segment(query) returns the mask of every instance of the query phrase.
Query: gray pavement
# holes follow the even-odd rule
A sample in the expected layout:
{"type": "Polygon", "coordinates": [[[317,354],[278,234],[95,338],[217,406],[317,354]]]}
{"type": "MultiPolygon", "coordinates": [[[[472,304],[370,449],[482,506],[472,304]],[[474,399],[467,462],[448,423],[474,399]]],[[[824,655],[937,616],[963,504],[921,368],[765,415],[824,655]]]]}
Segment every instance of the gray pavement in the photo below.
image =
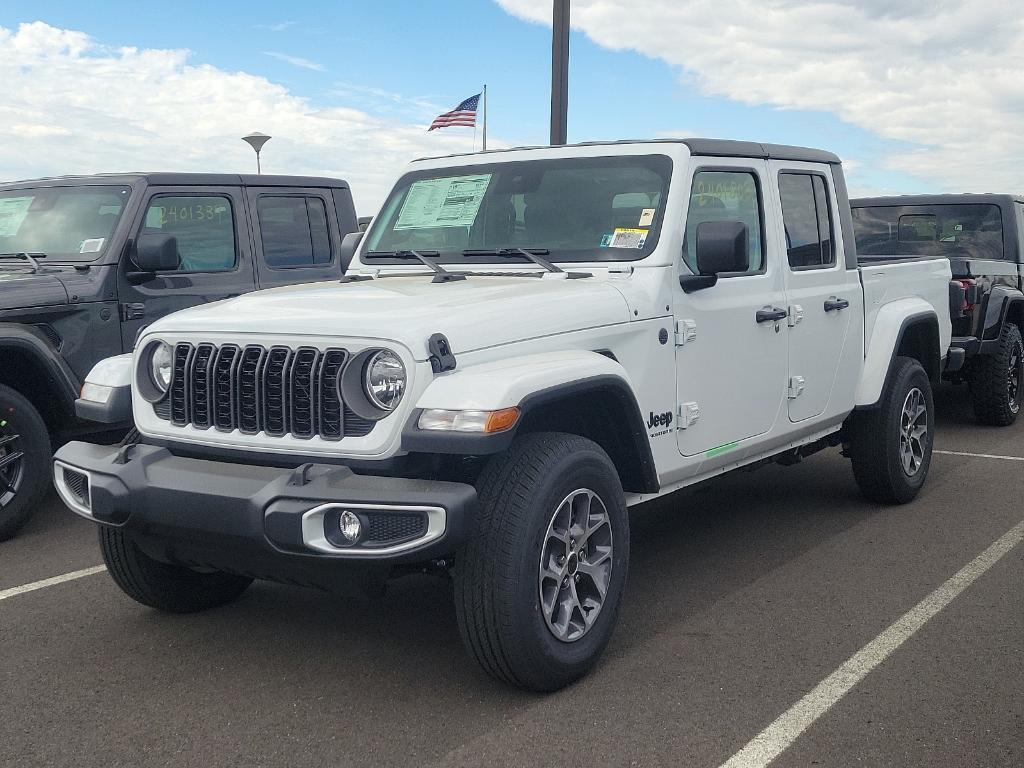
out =
{"type": "MultiPolygon", "coordinates": [[[[604,660],[589,678],[556,695],[536,696],[505,689],[480,673],[461,648],[447,582],[433,576],[403,579],[381,600],[356,600],[272,584],[257,584],[232,606],[196,616],[165,616],[132,603],[101,573],[0,601],[0,766],[609,765],[719,766],[838,667],[1023,518],[1024,462],[936,454],[925,492],[911,505],[887,509],[861,500],[846,461],[830,450],[791,468],[773,467],[731,475],[633,511],[633,563],[619,626],[604,660]]],[[[1024,547],[1017,546],[863,679],[775,759],[776,766],[1024,766],[1024,547]]],[[[50,499],[21,536],[0,546],[0,591],[100,563],[94,531],[50,499]]],[[[960,390],[942,388],[937,449],[1024,457],[1024,423],[1002,430],[976,426],[960,390]]]]}

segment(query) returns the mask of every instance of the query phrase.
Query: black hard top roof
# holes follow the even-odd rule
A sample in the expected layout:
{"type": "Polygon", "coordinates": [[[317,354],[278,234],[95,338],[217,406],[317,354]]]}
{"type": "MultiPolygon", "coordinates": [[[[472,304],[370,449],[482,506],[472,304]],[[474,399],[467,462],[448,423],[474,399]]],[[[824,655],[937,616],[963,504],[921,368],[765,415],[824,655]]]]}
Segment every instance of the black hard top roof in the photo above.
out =
{"type": "MultiPolygon", "coordinates": [[[[659,139],[604,141],[584,142],[566,145],[570,147],[608,146],[631,144],[679,143],[687,145],[692,155],[698,156],[741,157],[835,164],[840,164],[841,160],[833,153],[817,149],[785,145],[719,139],[697,138],[665,138],[659,139]]],[[[534,146],[518,147],[473,153],[462,153],[421,158],[425,160],[467,156],[471,154],[493,154],[528,149],[546,149],[550,146],[534,146]]]]}
{"type": "Polygon", "coordinates": [[[1024,204],[1024,196],[1009,194],[981,193],[951,193],[947,194],[925,194],[886,196],[850,199],[851,207],[882,207],[928,205],[977,204],[1003,204],[1016,202],[1024,204]]]}
{"type": "Polygon", "coordinates": [[[51,177],[29,180],[0,183],[0,190],[21,188],[28,186],[69,186],[91,184],[131,185],[141,183],[152,185],[197,186],[263,186],[348,188],[348,183],[340,179],[310,176],[198,173],[156,172],[151,173],[138,172],[134,173],[99,174],[51,177]]]}

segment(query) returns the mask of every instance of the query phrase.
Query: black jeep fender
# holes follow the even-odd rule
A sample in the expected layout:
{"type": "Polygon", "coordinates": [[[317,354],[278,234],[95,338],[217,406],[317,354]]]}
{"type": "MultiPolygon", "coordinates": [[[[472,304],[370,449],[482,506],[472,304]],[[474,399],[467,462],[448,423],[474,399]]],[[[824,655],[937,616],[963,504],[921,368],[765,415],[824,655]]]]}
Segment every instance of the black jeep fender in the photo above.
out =
{"type": "Polygon", "coordinates": [[[18,391],[36,406],[53,432],[59,432],[67,423],[67,419],[74,415],[74,401],[79,395],[81,383],[75,373],[51,346],[41,331],[20,324],[0,322],[0,382],[18,391]]]}

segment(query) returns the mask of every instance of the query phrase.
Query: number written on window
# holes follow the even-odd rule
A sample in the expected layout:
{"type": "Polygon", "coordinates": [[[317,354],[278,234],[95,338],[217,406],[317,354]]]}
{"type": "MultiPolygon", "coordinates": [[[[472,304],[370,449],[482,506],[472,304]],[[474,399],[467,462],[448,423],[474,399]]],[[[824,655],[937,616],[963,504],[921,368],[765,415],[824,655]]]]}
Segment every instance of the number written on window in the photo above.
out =
{"type": "Polygon", "coordinates": [[[203,272],[226,271],[234,268],[236,261],[236,247],[232,208],[228,198],[219,196],[158,196],[151,200],[147,209],[144,222],[144,232],[159,232],[174,236],[177,240],[182,272],[203,272]]]}
{"type": "Polygon", "coordinates": [[[763,271],[764,264],[761,241],[762,219],[760,196],[755,176],[750,171],[705,171],[694,174],[688,210],[684,243],[684,261],[694,273],[698,272],[696,261],[696,234],[698,226],[704,222],[742,222],[747,228],[749,274],[763,271]]]}

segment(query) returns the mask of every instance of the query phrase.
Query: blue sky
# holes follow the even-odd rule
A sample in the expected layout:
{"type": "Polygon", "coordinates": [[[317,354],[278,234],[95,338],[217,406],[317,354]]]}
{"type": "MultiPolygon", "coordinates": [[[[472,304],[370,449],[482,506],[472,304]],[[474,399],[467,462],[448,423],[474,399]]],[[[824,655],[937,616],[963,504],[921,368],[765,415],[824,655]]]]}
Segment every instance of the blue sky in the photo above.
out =
{"type": "MultiPolygon", "coordinates": [[[[0,27],[15,30],[23,23],[41,21],[55,28],[85,33],[101,49],[189,50],[188,66],[260,76],[316,108],[354,109],[378,119],[404,125],[428,123],[437,111],[450,108],[487,82],[490,97],[489,134],[507,144],[546,143],[548,127],[551,28],[526,19],[542,19],[549,4],[541,0],[507,0],[515,15],[498,3],[475,0],[424,3],[395,1],[274,3],[188,2],[139,3],[110,0],[98,3],[7,1],[0,9],[0,27]]],[[[848,161],[855,186],[865,191],[924,192],[944,183],[888,159],[921,147],[896,131],[878,132],[858,111],[851,122],[841,108],[809,110],[799,96],[762,96],[716,82],[705,61],[674,60],[675,53],[638,40],[627,46],[597,44],[594,39],[607,38],[608,11],[598,15],[600,0],[591,0],[595,10],[588,16],[587,2],[577,3],[584,27],[573,31],[571,46],[569,141],[676,135],[697,135],[810,145],[834,150],[848,161]]],[[[703,45],[680,30],[677,46],[703,45]]],[[[742,75],[758,79],[760,65],[754,61],[742,75]]],[[[429,151],[435,134],[416,145],[429,151]]],[[[274,142],[265,150],[271,162],[276,148],[274,142]]],[[[130,104],[131,88],[118,95],[130,104]]],[[[101,102],[106,95],[98,89],[93,98],[101,102]]],[[[887,118],[880,106],[878,120],[887,118]]]]}

